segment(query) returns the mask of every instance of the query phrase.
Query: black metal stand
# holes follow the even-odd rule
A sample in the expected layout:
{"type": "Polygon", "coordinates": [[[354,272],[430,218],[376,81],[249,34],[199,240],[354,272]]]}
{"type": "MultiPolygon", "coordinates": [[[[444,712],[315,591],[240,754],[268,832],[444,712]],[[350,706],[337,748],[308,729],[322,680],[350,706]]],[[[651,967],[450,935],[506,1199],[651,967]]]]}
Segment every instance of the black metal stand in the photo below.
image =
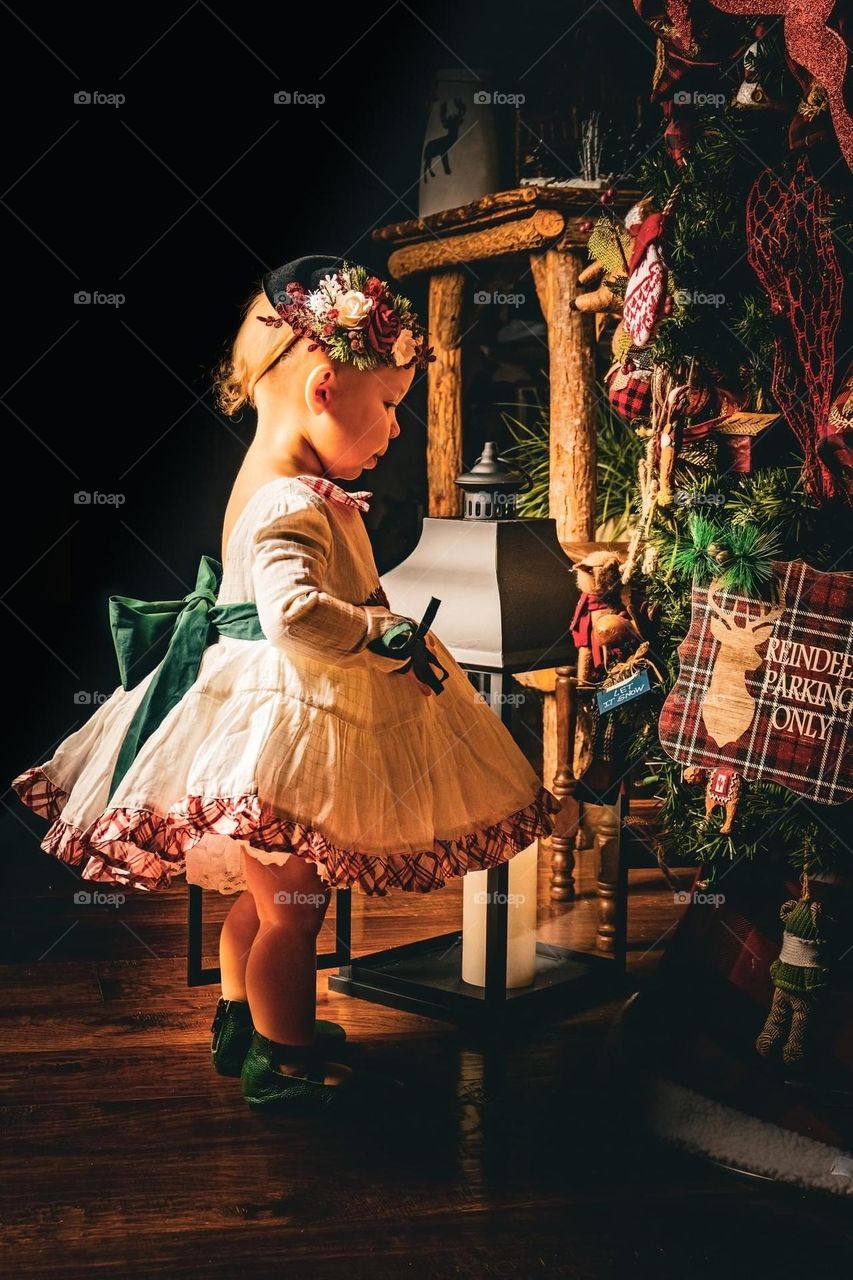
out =
{"type": "Polygon", "coordinates": [[[364,956],[329,977],[328,989],[332,991],[440,1020],[463,1024],[495,1024],[518,1017],[567,1014],[589,1000],[618,993],[624,985],[624,975],[619,975],[612,959],[541,944],[537,944],[536,976],[532,985],[507,989],[504,998],[489,999],[486,989],[461,981],[462,932],[458,931],[364,956]]]}
{"type": "MultiPolygon", "coordinates": [[[[616,994],[624,984],[626,955],[624,919],[617,922],[614,954],[605,957],[546,944],[537,944],[535,982],[523,987],[506,989],[502,975],[506,973],[506,921],[501,922],[497,909],[487,919],[486,960],[486,986],[474,986],[462,980],[462,930],[457,930],[413,943],[394,947],[353,959],[351,949],[351,889],[335,890],[335,950],[317,955],[317,969],[339,968],[328,980],[331,991],[449,1022],[494,1023],[521,1015],[567,1012],[591,998],[616,994]]],[[[187,985],[191,987],[220,983],[220,967],[202,967],[203,890],[192,883],[188,887],[187,985]]],[[[508,862],[488,871],[488,893],[495,895],[495,907],[507,913],[508,862]]],[[[627,865],[620,866],[619,910],[624,912],[627,905],[627,865]]]]}
{"type": "MultiPolygon", "coordinates": [[[[623,989],[625,977],[625,928],[617,926],[617,947],[611,955],[603,956],[540,943],[536,947],[536,971],[533,983],[512,989],[505,986],[509,862],[488,871],[487,890],[493,901],[487,916],[485,987],[475,986],[462,980],[462,930],[458,930],[357,958],[329,977],[328,990],[448,1022],[488,1025],[524,1016],[567,1013],[594,998],[607,998],[623,989]]],[[[621,910],[625,909],[627,869],[620,866],[621,910]]]]}

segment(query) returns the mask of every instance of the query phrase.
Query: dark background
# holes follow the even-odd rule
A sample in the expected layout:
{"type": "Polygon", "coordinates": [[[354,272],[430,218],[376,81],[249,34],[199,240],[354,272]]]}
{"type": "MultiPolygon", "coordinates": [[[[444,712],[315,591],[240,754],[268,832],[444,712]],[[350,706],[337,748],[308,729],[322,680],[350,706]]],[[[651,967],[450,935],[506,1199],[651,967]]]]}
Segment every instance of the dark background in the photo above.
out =
{"type": "MultiPolygon", "coordinates": [[[[252,415],[230,422],[214,409],[210,376],[264,270],[304,253],[336,253],[386,266],[381,246],[370,240],[373,227],[418,215],[418,167],[435,73],[459,65],[492,71],[495,85],[525,94],[531,121],[538,110],[575,119],[592,106],[613,117],[626,137],[639,121],[659,130],[659,113],[646,105],[654,60],[653,42],[628,3],[392,3],[349,7],[195,3],[184,9],[65,8],[53,12],[3,8],[5,60],[4,263],[5,583],[0,587],[8,693],[3,752],[3,828],[10,841],[45,825],[22,807],[4,781],[48,757],[119,682],[106,611],[109,594],[178,599],[192,589],[200,554],[219,556],[221,521],[234,476],[254,431],[252,415]],[[323,107],[274,105],[273,94],[283,88],[326,94],[323,107]],[[124,294],[121,306],[74,304],[77,291],[124,294]],[[75,92],[124,93],[124,105],[76,104],[75,92]],[[123,505],[74,502],[79,491],[124,495],[123,505]]],[[[401,415],[402,433],[381,467],[357,482],[376,494],[367,520],[381,573],[404,558],[417,542],[426,496],[426,376],[420,373],[401,415]]],[[[464,464],[470,466],[499,423],[481,386],[470,386],[464,464]]],[[[517,179],[512,118],[506,130],[507,179],[517,179]]],[[[569,161],[554,156],[555,175],[573,176],[569,161]]],[[[423,309],[424,291],[408,281],[404,290],[423,309]]],[[[535,361],[547,372],[547,350],[540,341],[535,361]]]]}

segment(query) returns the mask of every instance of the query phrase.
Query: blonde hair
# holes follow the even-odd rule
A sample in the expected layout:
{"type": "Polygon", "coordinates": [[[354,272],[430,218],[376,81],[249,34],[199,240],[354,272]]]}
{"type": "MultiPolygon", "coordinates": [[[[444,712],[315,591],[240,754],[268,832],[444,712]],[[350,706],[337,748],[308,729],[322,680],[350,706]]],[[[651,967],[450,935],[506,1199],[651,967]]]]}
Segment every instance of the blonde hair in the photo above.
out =
{"type": "Polygon", "coordinates": [[[285,357],[295,346],[297,338],[292,328],[285,322],[278,328],[259,323],[257,316],[271,314],[274,310],[261,289],[249,299],[243,310],[242,322],[228,352],[219,363],[214,375],[215,396],[220,409],[228,416],[233,416],[247,403],[254,407],[254,389],[259,379],[280,359],[285,357]]]}

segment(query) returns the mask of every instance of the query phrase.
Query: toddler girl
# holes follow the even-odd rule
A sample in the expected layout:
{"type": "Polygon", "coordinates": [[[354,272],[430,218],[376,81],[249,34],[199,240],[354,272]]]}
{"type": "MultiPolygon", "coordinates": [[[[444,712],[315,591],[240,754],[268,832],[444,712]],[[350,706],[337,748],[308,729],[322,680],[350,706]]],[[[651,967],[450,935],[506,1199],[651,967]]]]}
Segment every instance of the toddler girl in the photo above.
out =
{"type": "Polygon", "coordinates": [[[393,613],[382,588],[361,513],[368,508],[369,491],[347,492],[331,478],[353,480],[378,463],[400,431],[395,413],[418,369],[434,358],[410,303],[364,267],[314,255],[266,273],[216,379],[220,406],[230,416],[249,403],[257,413],[257,431],[237,475],[224,517],[221,561],[202,556],[195,589],[179,601],[144,602],[113,595],[110,613],[122,682],[50,759],[14,778],[12,785],[25,804],[53,821],[40,846],[78,869],[83,879],[156,892],[177,877],[236,897],[223,926],[220,944],[222,994],[212,1028],[213,1065],[223,1074],[241,1075],[243,1096],[255,1109],[342,1105],[358,1095],[368,1079],[337,1061],[345,1030],[316,1018],[316,938],[335,886],[375,895],[439,890],[453,877],[495,866],[552,829],[559,804],[434,632],[418,637],[415,621],[393,613]]]}

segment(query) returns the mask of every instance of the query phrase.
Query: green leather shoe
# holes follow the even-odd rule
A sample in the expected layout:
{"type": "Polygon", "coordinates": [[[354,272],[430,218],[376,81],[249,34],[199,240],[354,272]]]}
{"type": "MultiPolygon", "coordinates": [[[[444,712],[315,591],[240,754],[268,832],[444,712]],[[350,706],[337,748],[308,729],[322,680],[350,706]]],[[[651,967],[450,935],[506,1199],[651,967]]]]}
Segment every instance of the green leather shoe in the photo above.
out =
{"type": "MultiPolygon", "coordinates": [[[[239,1078],[254,1030],[248,1003],[236,1000],[226,1000],[219,998],[212,1024],[211,1060],[218,1074],[239,1078]]],[[[346,1030],[337,1023],[323,1020],[315,1020],[316,1044],[325,1051],[333,1052],[344,1044],[346,1037],[346,1030]]]]}
{"type": "Polygon", "coordinates": [[[244,1060],[241,1076],[242,1094],[248,1106],[257,1111],[294,1113],[341,1112],[358,1113],[379,1103],[386,1104],[401,1093],[403,1087],[399,1081],[362,1072],[337,1085],[324,1084],[329,1056],[317,1042],[305,1053],[306,1068],[303,1075],[287,1075],[278,1070],[278,1045],[255,1031],[244,1060]]]}

